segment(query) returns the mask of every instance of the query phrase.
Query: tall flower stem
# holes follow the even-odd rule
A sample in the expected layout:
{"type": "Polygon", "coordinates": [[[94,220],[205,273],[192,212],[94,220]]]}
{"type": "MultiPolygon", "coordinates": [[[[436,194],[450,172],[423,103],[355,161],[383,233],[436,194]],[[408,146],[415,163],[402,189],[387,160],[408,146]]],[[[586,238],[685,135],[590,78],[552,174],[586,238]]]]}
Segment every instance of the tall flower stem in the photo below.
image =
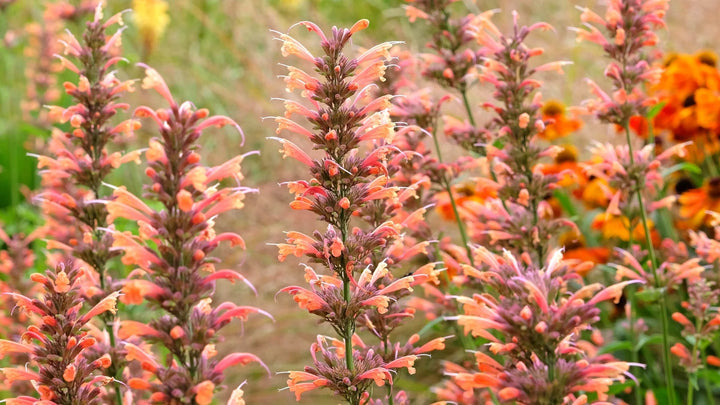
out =
{"type": "MultiPolygon", "coordinates": [[[[688,386],[687,400],[686,403],[688,404],[692,404],[693,402],[694,390],[694,384],[690,383],[688,386]]],[[[698,354],[698,339],[697,336],[694,342],[691,354],[692,358],[692,359],[696,359],[698,354]]],[[[695,379],[697,379],[696,370],[692,373],[695,375],[695,379]]],[[[695,324],[700,323],[700,319],[699,321],[695,324]]]]}
{"type": "MultiPolygon", "coordinates": [[[[635,363],[639,363],[639,354],[637,350],[637,338],[635,329],[636,313],[636,301],[634,289],[628,289],[628,293],[630,302],[629,327],[629,332],[632,346],[631,351],[631,360],[635,363]]],[[[639,379],[634,390],[635,402],[636,405],[642,405],[643,403],[640,381],[639,383],[639,379]]]]}
{"type": "MultiPolygon", "coordinates": [[[[670,405],[675,405],[675,394],[674,383],[672,377],[672,366],[670,354],[669,337],[669,323],[667,311],[668,306],[666,294],[663,292],[659,301],[662,333],[663,357],[665,368],[665,381],[667,386],[668,400],[670,405]]],[[[660,282],[657,275],[657,260],[655,250],[652,243],[645,204],[642,195],[641,189],[637,188],[634,192],[636,193],[642,222],[650,261],[650,267],[652,272],[655,288],[660,290],[660,282]]],[[[622,123],[626,136],[631,164],[634,164],[634,158],[629,124],[629,120],[627,119],[622,123]]]]}
{"type": "MultiPolygon", "coordinates": [[[[711,386],[708,380],[706,378],[704,385],[708,404],[712,405],[716,405],[715,404],[714,396],[712,392],[711,386]]],[[[707,364],[707,359],[705,346],[700,349],[700,357],[702,361],[703,364],[707,364]]]]}
{"type": "MultiPolygon", "coordinates": [[[[354,324],[352,319],[348,319],[345,326],[346,329],[345,334],[343,337],[345,346],[345,354],[346,366],[349,371],[352,372],[354,371],[354,367],[352,345],[352,331],[354,328],[354,324]]],[[[343,298],[347,304],[349,303],[351,298],[350,287],[350,281],[345,278],[343,280],[343,298]]]]}
{"type": "MultiPolygon", "coordinates": [[[[474,267],[474,261],[467,234],[459,214],[449,181],[443,173],[442,178],[442,184],[448,194],[456,221],[470,264],[474,267]]],[[[457,323],[454,323],[454,327],[464,349],[466,350],[470,349],[474,346],[468,340],[468,336],[464,334],[457,323]]],[[[442,165],[442,154],[436,134],[434,129],[432,136],[438,160],[442,165]]],[[[452,287],[451,281],[448,275],[444,271],[443,276],[446,280],[447,284],[452,287]]]]}
{"type": "MultiPolygon", "coordinates": [[[[449,180],[445,174],[443,174],[441,179],[442,185],[448,194],[453,212],[464,247],[471,265],[474,265],[472,254],[469,245],[469,238],[459,213],[449,180]]],[[[437,140],[436,131],[433,131],[432,137],[436,153],[439,163],[443,163],[442,155],[438,139],[437,140]]]]}
{"type": "Polygon", "coordinates": [[[465,108],[467,113],[469,122],[472,126],[476,126],[476,124],[469,101],[467,94],[467,91],[464,87],[461,91],[461,93],[464,105],[465,108]]]}

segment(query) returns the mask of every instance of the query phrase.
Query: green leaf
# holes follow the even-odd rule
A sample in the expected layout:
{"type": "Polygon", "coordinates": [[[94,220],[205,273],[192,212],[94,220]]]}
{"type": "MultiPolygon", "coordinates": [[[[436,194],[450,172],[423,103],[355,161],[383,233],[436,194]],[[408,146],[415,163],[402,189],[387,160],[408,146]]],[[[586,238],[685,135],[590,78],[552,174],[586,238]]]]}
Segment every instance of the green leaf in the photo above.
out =
{"type": "MultiPolygon", "coordinates": [[[[660,388],[656,388],[652,390],[658,404],[666,404],[670,403],[667,386],[660,388]]],[[[675,393],[675,399],[674,403],[679,404],[684,403],[678,397],[678,393],[675,393]]]]}
{"type": "Polygon", "coordinates": [[[445,320],[443,317],[438,317],[431,321],[426,324],[418,333],[419,336],[422,337],[437,325],[441,323],[445,320]]]}
{"type": "Polygon", "coordinates": [[[666,207],[656,211],[656,216],[657,220],[656,225],[658,230],[663,238],[670,238],[675,241],[679,240],[678,239],[678,233],[672,221],[672,214],[666,207]]]}
{"type": "Polygon", "coordinates": [[[623,393],[627,388],[635,386],[635,382],[631,380],[628,380],[623,383],[616,383],[609,387],[608,394],[613,395],[623,393]]]}
{"type": "Polygon", "coordinates": [[[563,210],[571,217],[577,216],[577,211],[569,196],[564,190],[560,189],[553,190],[553,195],[559,202],[563,210]]]}
{"type": "Polygon", "coordinates": [[[657,302],[661,298],[663,291],[660,289],[651,288],[638,292],[636,292],[635,297],[639,300],[643,302],[650,303],[657,302]]]}
{"type": "Polygon", "coordinates": [[[657,116],[661,111],[666,104],[666,102],[662,102],[655,105],[648,109],[646,116],[647,120],[651,120],[657,116]]]}
{"type": "Polygon", "coordinates": [[[684,171],[693,174],[702,174],[702,169],[698,165],[688,162],[684,162],[677,164],[670,167],[662,170],[661,173],[662,177],[665,178],[670,175],[676,172],[680,171],[684,171]]]}
{"type": "Polygon", "coordinates": [[[627,341],[618,341],[602,346],[598,353],[602,354],[609,353],[625,350],[632,351],[633,347],[631,342],[627,341]]]}
{"type": "Polygon", "coordinates": [[[658,334],[653,334],[655,335],[643,336],[642,336],[639,340],[635,350],[640,351],[645,345],[649,343],[652,344],[661,344],[663,339],[662,335],[658,334]]]}
{"type": "Polygon", "coordinates": [[[700,369],[697,374],[699,378],[706,381],[706,383],[712,386],[720,386],[720,372],[716,369],[700,369]]]}

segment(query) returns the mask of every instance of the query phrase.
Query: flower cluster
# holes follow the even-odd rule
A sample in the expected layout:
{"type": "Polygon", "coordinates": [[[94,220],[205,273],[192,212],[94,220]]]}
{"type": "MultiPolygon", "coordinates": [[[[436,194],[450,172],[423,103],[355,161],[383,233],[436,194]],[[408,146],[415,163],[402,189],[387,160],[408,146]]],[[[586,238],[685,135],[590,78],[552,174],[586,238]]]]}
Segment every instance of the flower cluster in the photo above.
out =
{"type": "Polygon", "coordinates": [[[651,88],[653,93],[663,105],[657,116],[652,120],[653,126],[657,130],[669,132],[669,141],[674,143],[692,140],[699,144],[696,150],[695,161],[701,161],[708,148],[716,152],[718,147],[712,135],[717,133],[717,107],[720,78],[720,72],[717,68],[717,55],[705,50],[694,55],[684,54],[671,54],[666,56],[661,77],[657,84],[651,88]]]}
{"type": "Polygon", "coordinates": [[[114,380],[97,372],[111,367],[111,355],[93,356],[89,352],[98,343],[89,323],[96,317],[108,312],[115,313],[119,291],[107,296],[86,312],[82,314],[83,298],[81,292],[81,284],[86,281],[85,270],[68,261],[58,265],[55,270],[49,270],[44,274],[35,273],[30,278],[43,288],[43,296],[35,300],[18,294],[12,295],[21,309],[36,319],[38,323],[28,327],[22,336],[22,342],[0,340],[0,357],[12,353],[26,353],[37,367],[37,372],[27,368],[4,368],[0,370],[9,384],[18,381],[31,381],[40,396],[40,401],[31,397],[23,396],[11,399],[9,403],[28,404],[42,403],[64,405],[79,404],[103,404],[103,387],[114,380]]]}
{"type": "Polygon", "coordinates": [[[530,49],[524,43],[531,32],[538,29],[547,30],[552,28],[547,23],[537,23],[528,27],[519,25],[517,13],[513,13],[513,33],[509,36],[502,34],[490,21],[486,21],[481,32],[477,33],[477,39],[488,55],[479,73],[480,80],[493,84],[495,88],[493,95],[498,104],[486,103],[485,107],[495,112],[497,116],[489,123],[488,128],[498,133],[498,140],[504,144],[502,150],[490,145],[485,148],[493,166],[490,169],[499,182],[498,189],[498,200],[491,201],[488,206],[478,206],[471,211],[471,230],[477,235],[488,235],[491,243],[500,242],[502,246],[517,252],[532,253],[542,263],[545,259],[550,240],[562,228],[572,224],[560,219],[554,219],[553,211],[547,202],[560,177],[537,169],[542,158],[558,154],[557,147],[543,146],[533,140],[545,129],[545,123],[539,115],[540,104],[539,93],[535,93],[540,83],[532,77],[537,73],[550,70],[562,72],[562,66],[569,62],[551,62],[534,67],[530,66],[531,59],[543,53],[541,49],[530,49]]]}
{"type": "Polygon", "coordinates": [[[25,99],[21,103],[21,107],[26,118],[46,128],[52,124],[48,119],[47,113],[42,107],[58,100],[61,95],[57,88],[57,73],[63,68],[54,55],[61,53],[62,45],[59,41],[62,37],[61,33],[66,21],[79,20],[87,14],[91,14],[95,9],[94,1],[86,1],[76,7],[66,2],[50,3],[46,4],[41,23],[30,23],[25,28],[29,43],[25,53],[28,63],[25,74],[28,81],[25,99]],[[29,118],[33,115],[34,119],[29,118]]]}
{"type": "MultiPolygon", "coordinates": [[[[139,162],[139,152],[110,152],[108,147],[114,143],[123,143],[129,134],[140,125],[130,118],[117,124],[112,123],[120,111],[129,107],[118,100],[125,93],[133,90],[133,80],[120,81],[111,69],[122,59],[118,54],[122,28],[109,35],[108,31],[112,26],[124,24],[120,13],[104,21],[102,7],[98,5],[92,21],[88,22],[81,42],[69,33],[65,45],[65,55],[73,58],[77,63],[58,55],[65,69],[78,76],[77,83],[64,82],[65,91],[75,102],[68,107],[49,106],[49,118],[58,125],[70,122],[71,131],[54,130],[48,148],[49,156],[38,156],[38,167],[41,171],[44,188],[35,198],[49,217],[46,226],[49,231],[48,249],[59,249],[80,259],[94,272],[95,285],[88,285],[83,294],[90,303],[96,303],[118,290],[117,276],[110,273],[110,260],[122,253],[111,249],[114,237],[105,230],[109,224],[107,211],[104,204],[110,197],[108,190],[103,187],[104,179],[121,164],[131,161],[139,162]]],[[[109,375],[118,377],[123,365],[122,355],[118,354],[113,329],[114,317],[107,313],[103,315],[109,337],[105,348],[99,351],[110,353],[113,360],[109,375]]]]}
{"type": "Polygon", "coordinates": [[[149,391],[152,403],[187,403],[209,404],[223,379],[223,371],[230,366],[258,362],[265,367],[258,357],[249,353],[232,353],[218,360],[215,346],[219,339],[218,331],[235,319],[246,320],[250,314],[259,313],[269,317],[268,313],[256,308],[227,302],[212,304],[216,280],[247,281],[242,275],[231,269],[215,270],[219,259],[211,255],[222,241],[244,248],[244,240],[234,232],[216,233],[214,227],[217,216],[234,209],[242,208],[245,194],[251,190],[241,185],[240,164],[245,156],[238,156],[213,168],[201,165],[198,140],[206,128],[230,126],[240,129],[234,121],[224,116],[210,116],[207,110],[194,108],[190,102],[177,104],[163,79],[154,69],[146,67],[143,88],[156,90],[169,104],[168,108],[153,109],[145,106],[136,109],[134,116],[151,118],[157,124],[160,137],[151,139],[145,154],[148,162],[146,173],[151,183],[145,187],[147,197],[158,203],[161,208],[155,210],[121,186],[113,191],[114,199],[106,203],[110,222],[123,218],[138,222],[139,237],[128,232],[111,231],[114,238],[112,251],[123,251],[122,263],[138,267],[123,286],[125,304],[140,304],[145,301],[155,308],[161,309],[164,314],[148,322],[123,321],[118,332],[122,338],[140,335],[146,344],[125,343],[126,360],[140,362],[146,375],[129,379],[128,386],[137,391],[149,391]],[[160,364],[148,351],[154,344],[167,354],[165,364],[160,364]],[[235,181],[234,186],[222,186],[224,180],[235,181]]]}
{"type": "MultiPolygon", "coordinates": [[[[282,143],[284,156],[292,157],[308,167],[313,179],[308,181],[300,180],[287,183],[296,198],[290,205],[293,209],[311,211],[329,226],[324,230],[313,232],[312,236],[293,231],[287,233],[287,243],[278,245],[280,261],[291,255],[308,257],[310,261],[327,267],[332,275],[321,275],[306,264],[305,273],[310,289],[297,286],[286,287],[282,291],[292,294],[299,305],[331,325],[342,340],[320,337],[312,349],[314,364],[301,372],[291,372],[288,385],[298,400],[303,392],[320,387],[328,387],[351,404],[370,403],[368,388],[373,382],[379,386],[394,383],[390,372],[403,367],[414,373],[413,365],[418,355],[442,346],[441,342],[415,349],[417,338],[405,345],[391,345],[389,335],[401,319],[412,315],[412,311],[397,303],[415,285],[438,277],[432,263],[402,277],[395,277],[390,270],[398,262],[423,252],[429,243],[425,241],[405,250],[399,234],[404,225],[423,217],[424,207],[408,215],[398,215],[397,209],[415,192],[413,187],[405,189],[390,184],[386,158],[394,150],[395,124],[389,119],[390,96],[386,95],[367,101],[373,82],[383,78],[392,42],[376,45],[354,59],[342,52],[352,35],[368,26],[368,21],[362,20],[349,29],[333,28],[329,37],[312,22],[299,23],[319,36],[323,55],[316,57],[294,38],[278,32],[284,57],[292,55],[311,63],[319,74],[319,79],[294,66],[288,66],[289,73],[285,78],[289,90],[302,89],[302,96],[311,104],[312,109],[292,100],[285,100],[286,117],[273,117],[278,124],[277,132],[286,131],[303,136],[325,154],[315,160],[292,141],[284,138],[272,138],[282,143]],[[365,345],[355,333],[360,324],[370,330],[381,342],[375,346],[365,345]],[[291,119],[295,116],[305,117],[312,125],[314,132],[291,119]],[[355,216],[364,220],[367,226],[352,223],[355,216]]],[[[398,132],[406,132],[415,128],[407,127],[398,132]]]]}
{"type": "Polygon", "coordinates": [[[411,22],[415,22],[419,18],[427,21],[431,29],[431,40],[427,43],[427,47],[435,52],[434,54],[425,54],[421,56],[426,66],[422,74],[445,87],[455,89],[464,94],[474,79],[474,73],[477,64],[483,56],[482,51],[475,50],[472,46],[478,26],[476,18],[473,14],[468,14],[459,18],[452,18],[446,9],[458,0],[409,0],[410,5],[405,6],[406,14],[411,22]]]}
{"type": "Polygon", "coordinates": [[[582,391],[596,393],[602,400],[613,381],[624,381],[630,364],[615,359],[609,355],[598,355],[592,344],[581,340],[581,332],[591,328],[599,319],[599,303],[610,300],[618,300],[625,286],[636,281],[626,281],[607,287],[596,284],[584,285],[571,264],[563,261],[561,251],[554,251],[543,268],[517,257],[506,251],[501,257],[480,246],[474,248],[475,261],[482,269],[464,266],[467,276],[481,280],[495,291],[496,295],[486,293],[457,298],[463,307],[463,314],[456,317],[467,333],[487,339],[489,351],[506,359],[504,364],[483,352],[475,352],[479,372],[449,373],[456,385],[466,391],[488,387],[503,401],[516,401],[520,403],[552,404],[581,403],[582,391]]]}
{"type": "MultiPolygon", "coordinates": [[[[638,236],[641,241],[637,246],[647,248],[647,255],[639,249],[638,256],[643,258],[643,263],[636,263],[637,274],[646,273],[638,278],[652,280],[652,287],[659,296],[657,301],[662,332],[662,345],[665,381],[668,388],[669,403],[674,404],[675,398],[669,340],[669,301],[666,287],[661,284],[662,279],[672,280],[673,276],[661,277],[660,272],[669,273],[670,263],[660,264],[652,234],[653,223],[649,216],[650,211],[669,206],[674,197],[662,198],[663,181],[658,169],[676,154],[681,157],[684,153],[684,144],[677,144],[654,158],[655,145],[651,144],[638,151],[634,151],[630,127],[632,117],[645,117],[649,107],[656,101],[644,94],[642,88],[645,83],[654,83],[661,77],[661,70],[650,65],[652,61],[645,51],[647,47],[653,46],[658,42],[653,28],[664,27],[664,16],[668,6],[668,0],[622,0],[609,3],[604,19],[589,9],[583,9],[581,18],[589,30],[577,30],[579,40],[587,40],[601,45],[610,62],[604,75],[611,80],[614,88],[611,97],[592,81],[588,81],[594,94],[600,98],[586,102],[588,109],[602,122],[620,127],[626,133],[627,145],[615,147],[609,145],[596,147],[599,158],[590,168],[595,175],[603,179],[609,187],[607,194],[612,195],[607,207],[604,219],[608,224],[617,223],[628,229],[627,242],[638,236]],[[644,264],[649,267],[650,273],[643,272],[644,264]],[[603,27],[606,32],[601,32],[595,25],[603,27]]],[[[629,305],[631,345],[635,345],[634,318],[637,307],[633,293],[629,305]]],[[[693,261],[686,263],[691,275],[697,267],[693,261]]],[[[639,386],[635,391],[637,399],[642,394],[639,386]]]]}
{"type": "Polygon", "coordinates": [[[132,6],[135,18],[135,22],[138,28],[142,41],[144,59],[147,59],[153,52],[157,44],[164,33],[166,28],[169,23],[168,8],[168,3],[163,0],[133,0],[132,6]]]}
{"type": "Polygon", "coordinates": [[[643,50],[648,47],[656,45],[659,40],[653,30],[665,26],[664,17],[670,0],[621,0],[608,3],[604,18],[588,8],[583,8],[581,17],[586,29],[576,29],[579,40],[589,41],[601,45],[605,53],[612,60],[605,71],[605,76],[610,79],[614,87],[612,95],[608,94],[592,81],[587,79],[597,99],[588,101],[587,108],[603,121],[625,126],[629,125],[630,118],[634,116],[644,117],[646,110],[655,100],[642,93],[642,85],[647,82],[655,83],[660,77],[662,70],[651,66],[651,61],[643,50]],[[604,34],[598,27],[605,29],[604,34]]]}

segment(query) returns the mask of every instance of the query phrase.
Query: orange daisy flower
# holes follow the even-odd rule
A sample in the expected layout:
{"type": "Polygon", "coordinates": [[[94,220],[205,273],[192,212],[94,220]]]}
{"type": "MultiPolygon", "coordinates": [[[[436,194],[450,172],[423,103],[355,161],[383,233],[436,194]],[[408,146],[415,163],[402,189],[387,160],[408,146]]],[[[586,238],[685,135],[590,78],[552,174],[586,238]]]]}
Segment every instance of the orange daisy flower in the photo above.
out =
{"type": "MultiPolygon", "coordinates": [[[[608,262],[611,252],[609,248],[603,247],[588,247],[583,236],[574,231],[570,231],[565,233],[559,237],[559,241],[560,246],[564,246],[565,250],[563,257],[565,260],[574,259],[584,262],[589,261],[595,264],[604,264],[608,262]]],[[[581,276],[585,276],[593,267],[582,267],[582,271],[577,271],[581,276]]]]}
{"type": "Polygon", "coordinates": [[[672,56],[665,61],[665,70],[660,81],[652,90],[665,105],[654,119],[654,126],[659,129],[669,131],[676,142],[682,142],[718,129],[718,119],[720,115],[720,73],[717,69],[717,56],[710,52],[704,51],[694,55],[681,54],[672,56]]]}
{"type": "MultiPolygon", "coordinates": [[[[464,210],[464,206],[470,202],[482,203],[489,198],[493,198],[497,196],[496,192],[497,188],[495,184],[487,181],[468,181],[458,184],[452,187],[453,196],[460,215],[462,218],[464,210]]],[[[436,209],[442,218],[448,221],[454,221],[455,217],[450,199],[447,192],[442,192],[435,195],[436,203],[436,209]]]]}
{"type": "Polygon", "coordinates": [[[582,121],[575,117],[568,117],[566,114],[566,107],[562,102],[555,100],[547,100],[541,109],[542,119],[546,124],[545,129],[537,135],[541,138],[550,141],[566,136],[578,130],[582,127],[582,121]]]}
{"type": "Polygon", "coordinates": [[[578,162],[578,150],[572,145],[566,144],[562,146],[562,151],[555,155],[554,164],[540,166],[540,172],[545,175],[560,175],[558,182],[559,186],[568,187],[575,185],[584,186],[587,182],[587,178],[578,162]]]}
{"type": "Polygon", "coordinates": [[[696,229],[702,226],[710,226],[711,218],[706,211],[720,212],[720,177],[716,177],[706,181],[701,188],[689,190],[679,196],[680,211],[679,209],[680,217],[686,219],[689,227],[696,229]]]}
{"type": "MultiPolygon", "coordinates": [[[[629,242],[632,228],[632,239],[635,241],[641,241],[646,239],[644,228],[642,222],[638,220],[631,224],[630,219],[624,216],[609,215],[605,213],[600,213],[594,219],[592,223],[592,228],[602,231],[602,235],[605,240],[614,239],[618,239],[625,242],[629,242]]],[[[658,232],[654,227],[654,222],[648,219],[648,225],[650,229],[650,236],[653,246],[657,246],[660,242],[661,237],[658,232]]]]}

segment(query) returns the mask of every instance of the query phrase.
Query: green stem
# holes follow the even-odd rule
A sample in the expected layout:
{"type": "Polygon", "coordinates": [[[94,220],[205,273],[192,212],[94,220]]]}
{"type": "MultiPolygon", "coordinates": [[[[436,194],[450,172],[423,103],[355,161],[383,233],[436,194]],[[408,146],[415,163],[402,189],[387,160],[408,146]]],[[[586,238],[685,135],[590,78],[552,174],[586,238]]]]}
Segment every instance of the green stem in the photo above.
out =
{"type": "MultiPolygon", "coordinates": [[[[667,386],[669,403],[671,405],[675,405],[675,390],[672,375],[672,366],[669,343],[669,331],[668,310],[667,295],[663,292],[659,301],[662,332],[663,357],[665,366],[665,381],[667,386]]],[[[655,250],[652,242],[645,205],[643,200],[641,187],[637,187],[634,191],[636,193],[645,236],[653,279],[655,288],[659,290],[661,286],[657,273],[657,269],[658,265],[655,250]]],[[[621,126],[625,129],[631,164],[635,165],[629,123],[626,119],[621,126]]]]}
{"type": "MultiPolygon", "coordinates": [[[[470,249],[468,236],[459,214],[456,202],[453,195],[449,180],[443,172],[441,180],[442,185],[448,194],[453,212],[463,244],[467,253],[470,264],[474,266],[474,262],[471,249],[470,249]]],[[[442,155],[438,139],[437,138],[435,128],[438,126],[434,124],[432,136],[435,149],[439,164],[443,163],[442,155]]]]}
{"type": "Polygon", "coordinates": [[[474,127],[476,124],[469,101],[467,94],[467,90],[464,88],[460,90],[463,100],[464,105],[467,113],[470,124],[474,127]]]}
{"type": "Polygon", "coordinates": [[[122,394],[120,388],[120,384],[116,384],[115,390],[115,399],[117,404],[119,405],[123,405],[122,394]]]}
{"type": "MultiPolygon", "coordinates": [[[[692,383],[692,378],[691,381],[688,385],[687,402],[687,404],[693,404],[694,389],[694,385],[692,383]]],[[[697,336],[695,336],[695,341],[693,345],[691,358],[694,360],[697,357],[698,343],[699,340],[697,336]]],[[[694,375],[697,372],[693,372],[694,375]]],[[[694,379],[697,381],[697,378],[694,379]]]]}
{"type": "MultiPolygon", "coordinates": [[[[344,341],[345,347],[346,367],[351,373],[354,372],[354,365],[352,353],[352,338],[353,320],[349,319],[346,321],[344,341]]],[[[349,303],[350,299],[350,280],[343,280],[343,298],[346,303],[349,303]]]]}
{"type": "Polygon", "coordinates": [[[693,384],[689,384],[687,398],[687,404],[693,404],[693,397],[694,389],[692,385],[693,384]]]}
{"type": "MultiPolygon", "coordinates": [[[[707,398],[708,404],[711,405],[715,405],[714,397],[712,391],[710,381],[706,378],[704,381],[705,390],[707,398]]],[[[707,360],[706,351],[705,347],[701,347],[701,357],[703,364],[707,366],[707,360]]]]}
{"type": "MultiPolygon", "coordinates": [[[[468,335],[464,333],[460,326],[457,322],[452,322],[455,331],[455,335],[458,336],[463,347],[464,351],[470,350],[474,348],[474,344],[470,340],[468,335]]],[[[448,287],[450,294],[455,294],[456,292],[452,283],[449,276],[446,271],[441,272],[441,276],[445,282],[448,287]]],[[[459,307],[455,301],[453,304],[455,310],[454,313],[458,313],[459,307]]]]}
{"type": "MultiPolygon", "coordinates": [[[[632,348],[631,349],[631,359],[633,363],[639,363],[639,354],[637,350],[637,337],[635,332],[636,306],[635,292],[633,288],[629,293],[629,298],[631,307],[629,317],[629,330],[632,348]]],[[[635,405],[643,405],[642,391],[639,378],[634,390],[635,401],[635,405]]],[[[631,237],[632,239],[632,233],[630,233],[631,237]]]]}

